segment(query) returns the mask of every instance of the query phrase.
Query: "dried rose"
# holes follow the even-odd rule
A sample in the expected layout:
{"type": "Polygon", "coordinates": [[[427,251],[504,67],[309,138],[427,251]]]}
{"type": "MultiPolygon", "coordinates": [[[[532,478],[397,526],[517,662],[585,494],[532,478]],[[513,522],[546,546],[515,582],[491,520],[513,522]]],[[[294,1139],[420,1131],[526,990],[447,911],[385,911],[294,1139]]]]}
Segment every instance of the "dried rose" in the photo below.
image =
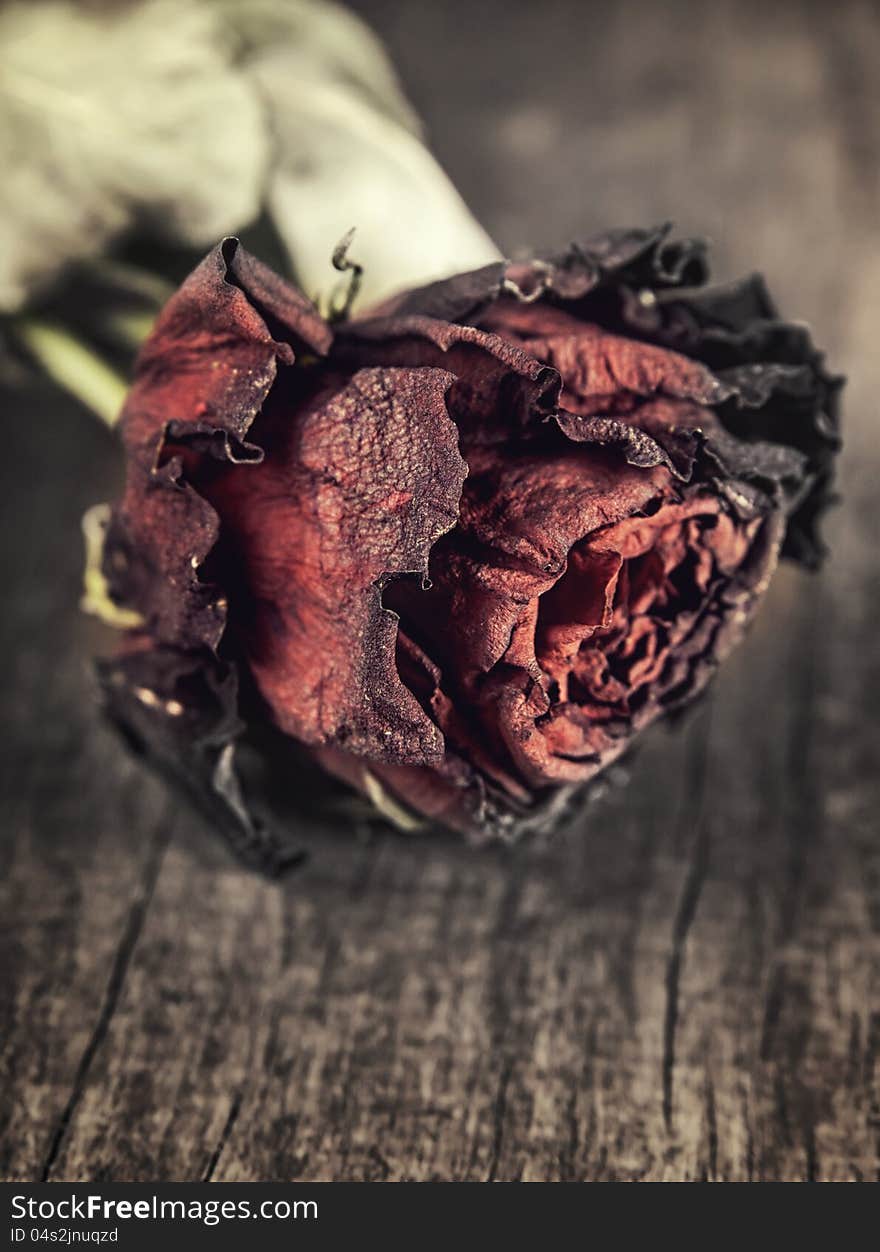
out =
{"type": "Polygon", "coordinates": [[[286,845],[254,822],[234,771],[237,745],[271,726],[274,752],[293,761],[299,746],[406,824],[417,814],[482,838],[549,823],[570,794],[623,752],[641,728],[693,698],[743,631],[763,593],[781,550],[809,563],[819,557],[813,522],[824,500],[835,448],[837,380],[827,376],[805,330],[779,319],[759,278],[708,291],[701,244],[669,241],[665,229],[603,235],[551,261],[495,265],[405,294],[371,316],[330,329],[303,297],[230,240],[210,254],[170,302],[143,351],[122,421],[129,477],[106,537],[104,571],[114,601],[144,619],[122,655],[103,669],[110,710],[155,760],[197,782],[231,817],[240,850],[273,864],[284,859],[286,845]]]}

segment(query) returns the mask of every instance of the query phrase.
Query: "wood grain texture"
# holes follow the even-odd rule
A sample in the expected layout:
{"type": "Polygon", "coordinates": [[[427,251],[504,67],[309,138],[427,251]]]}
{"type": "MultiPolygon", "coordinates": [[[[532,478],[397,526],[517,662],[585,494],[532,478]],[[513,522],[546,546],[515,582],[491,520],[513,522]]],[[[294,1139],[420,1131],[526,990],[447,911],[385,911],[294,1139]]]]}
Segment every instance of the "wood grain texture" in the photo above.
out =
{"type": "Polygon", "coordinates": [[[47,393],[5,406],[2,511],[4,794],[0,1174],[7,1179],[141,1180],[432,1179],[880,1179],[880,706],[877,398],[880,394],[878,201],[880,16],[875,4],[585,3],[414,5],[388,0],[357,5],[388,39],[445,164],[503,246],[556,243],[603,226],[675,218],[683,230],[712,235],[720,276],[763,268],[784,309],[812,322],[834,365],[850,373],[841,506],[826,526],[834,557],[818,577],[782,569],[753,632],[681,731],[651,733],[636,760],[615,774],[580,826],[548,846],[478,854],[453,841],[343,835],[318,844],[307,868],[282,884],[265,883],[233,865],[202,823],[127,757],[97,715],[88,661],[101,632],[77,614],[80,511],[117,490],[120,457],[109,435],[47,393]]]}

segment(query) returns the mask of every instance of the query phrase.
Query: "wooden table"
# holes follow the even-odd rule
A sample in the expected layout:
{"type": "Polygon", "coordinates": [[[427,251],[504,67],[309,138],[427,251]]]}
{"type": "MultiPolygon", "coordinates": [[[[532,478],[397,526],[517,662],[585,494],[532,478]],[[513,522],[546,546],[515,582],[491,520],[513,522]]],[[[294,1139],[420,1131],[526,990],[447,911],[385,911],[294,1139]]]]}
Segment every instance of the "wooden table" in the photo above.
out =
{"type": "Polygon", "coordinates": [[[680,733],[656,732],[592,807],[583,827],[548,847],[479,854],[455,842],[390,836],[365,843],[354,831],[323,842],[305,869],[278,885],[234,865],[203,823],[125,754],[97,714],[89,662],[102,631],[78,614],[80,512],[117,490],[120,455],[109,433],[47,391],[15,403],[4,416],[2,702],[9,733],[1,760],[5,814],[2,922],[3,1178],[95,1180],[478,1179],[877,1179],[880,1166],[880,880],[878,715],[880,290],[878,195],[880,14],[872,3],[507,3],[414,5],[401,1],[360,5],[389,41],[446,167],[503,246],[553,244],[603,226],[675,218],[684,231],[711,234],[721,277],[761,267],[785,309],[812,322],[834,365],[849,373],[842,505],[826,525],[834,555],[819,577],[783,569],[749,638],[680,733]]]}

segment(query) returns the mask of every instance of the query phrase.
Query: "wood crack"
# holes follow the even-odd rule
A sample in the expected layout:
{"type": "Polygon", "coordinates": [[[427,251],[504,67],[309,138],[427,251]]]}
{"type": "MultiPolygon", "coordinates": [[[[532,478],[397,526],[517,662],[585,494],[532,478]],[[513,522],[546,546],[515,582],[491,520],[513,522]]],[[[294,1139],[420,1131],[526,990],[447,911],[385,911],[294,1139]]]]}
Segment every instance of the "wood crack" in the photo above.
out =
{"type": "Polygon", "coordinates": [[[135,948],[142,932],[147,913],[154,893],[164,855],[170,840],[170,827],[163,821],[145,864],[138,894],[129,912],[127,921],[117,949],[97,1020],[79,1061],[70,1094],[57,1122],[41,1172],[41,1181],[49,1182],[67,1133],[85,1090],[93,1061],[106,1037],[120,999],[135,948]]]}
{"type": "Polygon", "coordinates": [[[493,1108],[493,1141],[492,1154],[486,1180],[493,1183],[497,1177],[502,1152],[504,1133],[504,1125],[507,1108],[507,1092],[513,1068],[512,1061],[506,1060],[500,1075],[493,1108]]]}
{"type": "Polygon", "coordinates": [[[666,998],[663,1035],[662,1077],[662,1105],[664,1122],[668,1132],[672,1129],[676,1040],[679,1012],[679,991],[687,937],[696,915],[698,904],[709,866],[710,842],[709,824],[703,819],[704,798],[707,767],[707,747],[710,728],[708,724],[703,734],[697,736],[691,762],[690,790],[686,800],[687,809],[693,813],[692,821],[696,829],[693,853],[673,926],[672,946],[665,976],[666,998]]]}
{"type": "Polygon", "coordinates": [[[218,1164],[240,1114],[243,1097],[241,1091],[237,1091],[234,1096],[224,1125],[201,1179],[204,1184],[212,1180],[218,1164]]]}

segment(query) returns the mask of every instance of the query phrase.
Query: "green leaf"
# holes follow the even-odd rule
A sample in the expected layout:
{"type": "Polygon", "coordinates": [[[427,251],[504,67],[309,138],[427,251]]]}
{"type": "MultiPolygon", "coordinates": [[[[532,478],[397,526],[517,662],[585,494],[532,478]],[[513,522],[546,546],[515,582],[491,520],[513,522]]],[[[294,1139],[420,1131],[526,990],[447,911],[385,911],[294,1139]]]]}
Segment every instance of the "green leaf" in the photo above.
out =
{"type": "Polygon", "coordinates": [[[211,0],[222,17],[236,57],[246,69],[250,62],[259,61],[267,52],[294,53],[299,65],[307,68],[308,77],[346,83],[362,96],[368,106],[385,114],[418,135],[422,134],[421,122],[402,90],[396,73],[381,41],[364,21],[343,5],[320,0],[211,0]]]}
{"type": "Polygon", "coordinates": [[[201,0],[149,0],[118,6],[87,6],[64,0],[13,3],[0,8],[0,236],[0,310],[13,311],[50,282],[65,263],[98,255],[114,237],[136,224],[178,242],[201,247],[247,224],[259,211],[271,148],[263,110],[252,83],[230,62],[229,38],[219,13],[201,0]]]}
{"type": "Polygon", "coordinates": [[[99,618],[106,624],[119,629],[135,629],[143,624],[143,618],[135,611],[118,606],[109,596],[107,581],[102,568],[105,536],[111,510],[108,504],[102,503],[90,507],[83,516],[81,524],[85,548],[85,565],[83,577],[83,593],[80,603],[81,610],[99,618]]]}
{"type": "Polygon", "coordinates": [[[110,426],[114,425],[120,412],[127,388],[126,382],[86,343],[75,336],[73,332],[61,325],[32,317],[19,317],[10,321],[9,329],[14,339],[22,344],[48,377],[76,397],[110,426]]]}
{"type": "Polygon", "coordinates": [[[353,226],[357,230],[350,257],[363,267],[361,302],[372,303],[396,290],[483,266],[501,255],[469,211],[454,186],[419,138],[388,114],[372,108],[352,85],[309,75],[308,66],[292,65],[292,57],[279,49],[249,67],[272,108],[280,147],[268,190],[268,205],[300,280],[309,295],[325,294],[334,280],[330,259],[338,242],[353,226]]]}
{"type": "Polygon", "coordinates": [[[309,0],[252,0],[213,0],[237,36],[243,71],[254,81],[270,113],[276,148],[266,202],[301,284],[326,307],[333,305],[332,290],[339,283],[330,263],[337,244],[354,226],[350,260],[363,267],[360,301],[368,304],[399,288],[420,284],[499,259],[498,251],[422,141],[421,128],[379,40],[359,18],[341,6],[309,0]]]}

